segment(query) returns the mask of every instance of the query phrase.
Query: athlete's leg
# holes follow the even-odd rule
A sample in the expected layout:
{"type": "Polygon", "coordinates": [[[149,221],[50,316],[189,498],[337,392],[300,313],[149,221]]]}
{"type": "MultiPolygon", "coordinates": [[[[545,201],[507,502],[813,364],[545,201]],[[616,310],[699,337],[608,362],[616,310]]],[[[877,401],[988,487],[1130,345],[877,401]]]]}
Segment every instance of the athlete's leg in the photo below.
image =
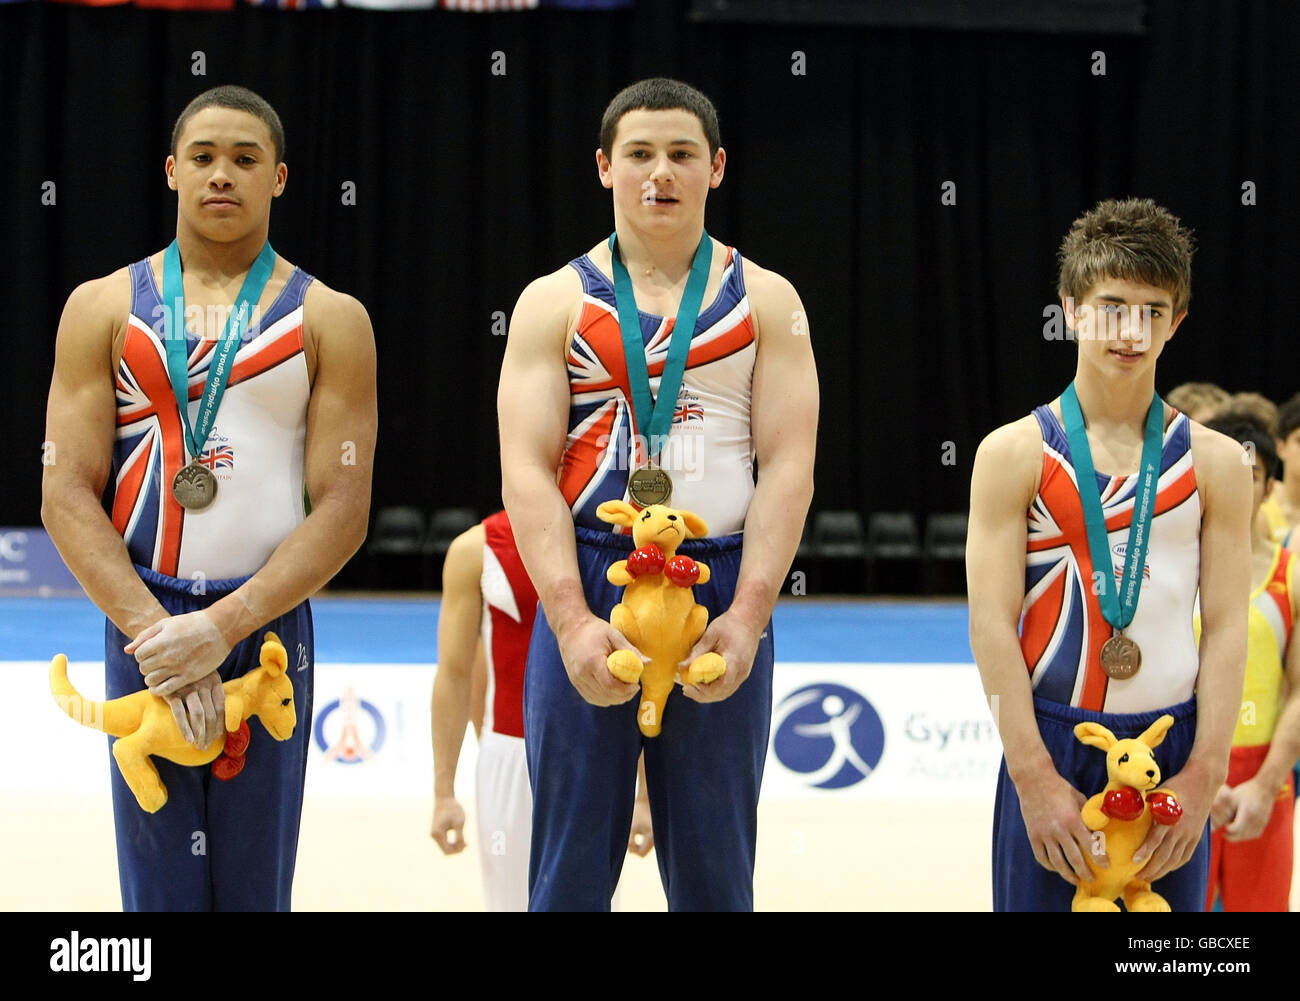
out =
{"type": "MultiPolygon", "coordinates": [[[[645,741],[647,786],[653,821],[657,859],[670,910],[752,910],[758,801],[769,736],[772,705],[773,637],[770,621],[760,641],[750,675],[728,699],[717,703],[699,704],[685,697],[679,687],[674,689],[665,708],[661,735],[645,741]]],[[[695,601],[709,610],[710,620],[730,608],[741,556],[738,537],[711,541],[710,549],[683,548],[711,568],[710,582],[695,587],[695,601]]]]}
{"type": "Polygon", "coordinates": [[[305,602],[244,639],[234,653],[239,662],[226,664],[231,679],[259,666],[262,641],[267,631],[276,632],[288,655],[288,676],[293,686],[296,724],[291,738],[278,742],[256,718],[249,720],[250,738],[243,770],[227,783],[212,777],[208,786],[208,818],[213,884],[213,909],[220,911],[289,911],[311,732],[314,664],[313,631],[309,605],[305,602]]]}
{"type": "MultiPolygon", "coordinates": [[[[533,804],[529,877],[529,910],[608,910],[623,864],[632,817],[641,735],[637,725],[635,697],[621,706],[597,707],[585,701],[570,682],[544,610],[539,608],[530,644],[524,682],[524,728],[533,804]]],[[[619,592],[603,578],[606,566],[625,555],[578,543],[578,561],[589,606],[595,615],[607,619],[619,592]]]]}
{"type": "Polygon", "coordinates": [[[524,739],[485,731],[480,741],[476,772],[476,797],[479,849],[487,911],[526,911],[528,903],[528,871],[530,847],[532,799],[528,778],[524,739]]]}

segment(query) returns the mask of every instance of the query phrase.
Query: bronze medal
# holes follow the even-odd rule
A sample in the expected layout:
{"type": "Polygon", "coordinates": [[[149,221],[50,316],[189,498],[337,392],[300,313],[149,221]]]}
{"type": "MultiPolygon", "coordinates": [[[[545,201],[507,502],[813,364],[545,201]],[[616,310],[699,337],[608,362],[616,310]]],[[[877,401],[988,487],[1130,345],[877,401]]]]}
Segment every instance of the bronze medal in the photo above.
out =
{"type": "Polygon", "coordinates": [[[658,504],[666,504],[672,496],[672,482],[668,474],[661,468],[651,465],[634,470],[628,480],[628,493],[633,502],[643,508],[658,504]]]}
{"type": "Polygon", "coordinates": [[[1105,642],[1100,652],[1101,667],[1108,677],[1118,680],[1122,680],[1132,677],[1139,671],[1141,664],[1141,650],[1134,641],[1121,633],[1117,632],[1105,642]]]}
{"type": "Polygon", "coordinates": [[[178,503],[187,510],[201,510],[210,505],[214,499],[217,488],[217,479],[212,471],[195,461],[181,468],[174,477],[172,487],[173,494],[178,503]]]}

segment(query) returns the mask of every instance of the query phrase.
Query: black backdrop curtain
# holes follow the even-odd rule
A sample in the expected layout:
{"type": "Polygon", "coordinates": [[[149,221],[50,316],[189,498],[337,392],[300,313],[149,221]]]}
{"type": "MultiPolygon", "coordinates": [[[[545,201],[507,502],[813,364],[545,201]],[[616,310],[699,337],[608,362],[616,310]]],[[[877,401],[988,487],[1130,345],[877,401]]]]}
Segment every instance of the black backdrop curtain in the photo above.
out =
{"type": "Polygon", "coordinates": [[[505,338],[493,332],[526,283],[586,250],[612,228],[612,212],[592,162],[599,116],[614,91],[642,75],[673,74],[702,87],[718,104],[729,162],[723,186],[711,195],[707,226],[715,235],[791,279],[805,300],[824,394],[814,509],[964,510],[974,449],[983,434],[1055,395],[1071,377],[1073,345],[1043,339],[1043,310],[1055,300],[1055,248],[1073,217],[1101,197],[1145,194],[1170,206],[1198,235],[1191,315],[1161,360],[1160,391],[1192,378],[1284,398],[1300,388],[1288,301],[1297,281],[1298,6],[1288,3],[1151,0],[1144,34],[1086,35],[692,22],[686,0],[657,0],[617,14],[543,12],[491,15],[240,9],[231,14],[179,14],[28,3],[0,6],[0,185],[5,243],[5,361],[0,373],[12,457],[0,500],[0,525],[37,523],[44,414],[58,314],[72,287],[163,247],[174,232],[174,201],[161,172],[174,116],[200,89],[231,81],[251,86],[275,104],[287,128],[288,189],[273,210],[271,238],[278,252],[367,305],[379,346],[380,430],[373,505],[500,507],[494,395],[505,338]],[[944,182],[955,182],[956,205],[941,204],[944,182]],[[1244,182],[1254,182],[1257,205],[1242,205],[1244,182]],[[54,182],[55,205],[41,203],[45,182],[54,182]],[[355,184],[355,205],[342,204],[345,183],[355,184]]]}

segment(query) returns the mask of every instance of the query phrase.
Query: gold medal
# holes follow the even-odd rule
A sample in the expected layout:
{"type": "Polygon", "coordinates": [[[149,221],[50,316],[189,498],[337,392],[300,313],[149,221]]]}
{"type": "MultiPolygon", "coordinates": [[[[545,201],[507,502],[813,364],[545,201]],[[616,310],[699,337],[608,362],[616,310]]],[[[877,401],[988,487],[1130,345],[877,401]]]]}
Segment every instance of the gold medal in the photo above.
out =
{"type": "Polygon", "coordinates": [[[192,461],[177,472],[173,480],[172,489],[175,500],[188,510],[201,510],[210,505],[214,499],[217,488],[217,480],[213,472],[196,461],[192,461]]]}
{"type": "Polygon", "coordinates": [[[1139,671],[1141,664],[1141,651],[1136,642],[1117,631],[1103,646],[1100,652],[1101,667],[1108,677],[1118,680],[1122,680],[1132,677],[1139,671]]]}
{"type": "Polygon", "coordinates": [[[628,482],[628,493],[633,502],[643,508],[658,504],[666,504],[672,496],[672,482],[668,474],[663,469],[649,464],[632,472],[628,482]]]}

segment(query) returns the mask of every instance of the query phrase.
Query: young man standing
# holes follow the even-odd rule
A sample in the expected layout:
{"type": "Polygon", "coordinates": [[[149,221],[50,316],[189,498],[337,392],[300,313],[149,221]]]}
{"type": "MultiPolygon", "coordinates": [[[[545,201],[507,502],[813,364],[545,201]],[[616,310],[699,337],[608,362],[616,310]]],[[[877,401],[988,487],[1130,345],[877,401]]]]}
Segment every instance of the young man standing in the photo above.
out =
{"type": "MultiPolygon", "coordinates": [[[[994,819],[993,893],[995,910],[1069,910],[1077,881],[1091,878],[1085,856],[1104,862],[1104,852],[1080,817],[1080,808],[1107,780],[1104,756],[1076,741],[1076,723],[1096,720],[1120,738],[1137,736],[1164,712],[1176,718],[1157,754],[1165,780],[1184,808],[1181,822],[1155,826],[1134,857],[1146,863],[1139,875],[1177,911],[1204,907],[1209,847],[1207,821],[1216,793],[1226,777],[1232,733],[1242,691],[1250,569],[1251,471],[1239,445],[1164,405],[1155,392],[1155,365],[1185,315],[1190,294],[1191,237],[1172,215],[1149,200],[1104,201],[1074,223],[1062,244],[1059,291],[1068,324],[1079,340],[1075,380],[1058,399],[985,438],[974,460],[967,558],[972,647],[1004,746],[994,819]],[[1198,585],[1204,632],[1198,655],[1192,624],[1198,585]]],[[[1125,906],[1142,908],[1151,902],[1134,893],[1125,906]]]]}
{"type": "MultiPolygon", "coordinates": [[[[1215,797],[1211,813],[1212,832],[1207,909],[1212,909],[1218,896],[1224,911],[1288,911],[1293,868],[1295,794],[1291,770],[1300,754],[1300,647],[1293,627],[1300,609],[1300,594],[1295,581],[1296,554],[1271,539],[1256,516],[1252,536],[1252,567],[1248,630],[1248,654],[1243,695],[1233,736],[1227,780],[1215,797]]],[[[1276,475],[1278,460],[1271,430],[1249,419],[1227,416],[1214,419],[1209,426],[1243,444],[1253,462],[1254,483],[1253,510],[1256,514],[1276,475]]]]}
{"type": "Polygon", "coordinates": [[[219,737],[225,724],[223,682],[257,667],[264,632],[275,631],[286,646],[298,723],[292,737],[281,744],[254,721],[243,771],[221,782],[204,767],[187,768],[155,758],[168,799],[159,811],[146,814],[112,767],[118,857],[124,907],[129,910],[282,910],[289,908],[312,714],[312,627],[307,598],[330,580],[359,546],[366,533],[376,424],[375,341],[365,309],[352,297],[335,292],[274,253],[268,241],[270,205],[286,186],[283,128],[271,105],[245,88],[227,86],[202,93],[187,106],[175,126],[165,168],[168,186],[178,194],[176,238],[168,249],[74,290],[60,320],[46,429],[56,457],[44,470],[42,518],[66,563],[106,617],[106,696],[112,698],[145,688],[167,699],[184,736],[202,749],[219,737]],[[99,503],[112,475],[111,517],[99,503]]]}
{"type": "MultiPolygon", "coordinates": [[[[476,802],[485,903],[488,911],[526,911],[532,799],[528,777],[523,726],[523,688],[526,659],[539,599],[523,567],[506,513],[500,510],[455,538],[446,554],[438,629],[438,660],[431,704],[431,726],[435,779],[431,836],[447,856],[464,850],[465,811],[455,796],[455,775],[468,722],[474,723],[478,738],[476,802]]],[[[643,857],[654,847],[648,802],[641,782],[627,849],[643,857]]]]}
{"type": "Polygon", "coordinates": [[[787,280],[750,262],[704,233],[705,196],[722,181],[726,159],[711,102],[692,87],[662,78],[635,83],[615,97],[604,114],[596,163],[601,184],[612,191],[616,233],[567,266],[528,285],[513,314],[498,396],[504,500],[525,565],[542,599],[525,677],[525,736],[534,803],[529,908],[607,910],[625,856],[640,738],[636,685],[617,681],[605,664],[612,650],[633,648],[607,621],[619,590],[605,581],[606,568],[632,551],[631,539],[595,517],[602,501],[629,499],[642,508],[658,502],[697,513],[709,525],[710,539],[686,541],[677,551],[707,562],[713,577],[695,588],[695,600],[709,610],[710,624],[686,662],[710,650],[723,656],[727,670],[713,682],[687,685],[667,703],[660,735],[643,743],[659,867],[670,909],[751,910],[757,803],[770,723],[772,653],[771,612],[797,547],[811,497],[818,403],[816,374],[801,301],[787,280]]]}

